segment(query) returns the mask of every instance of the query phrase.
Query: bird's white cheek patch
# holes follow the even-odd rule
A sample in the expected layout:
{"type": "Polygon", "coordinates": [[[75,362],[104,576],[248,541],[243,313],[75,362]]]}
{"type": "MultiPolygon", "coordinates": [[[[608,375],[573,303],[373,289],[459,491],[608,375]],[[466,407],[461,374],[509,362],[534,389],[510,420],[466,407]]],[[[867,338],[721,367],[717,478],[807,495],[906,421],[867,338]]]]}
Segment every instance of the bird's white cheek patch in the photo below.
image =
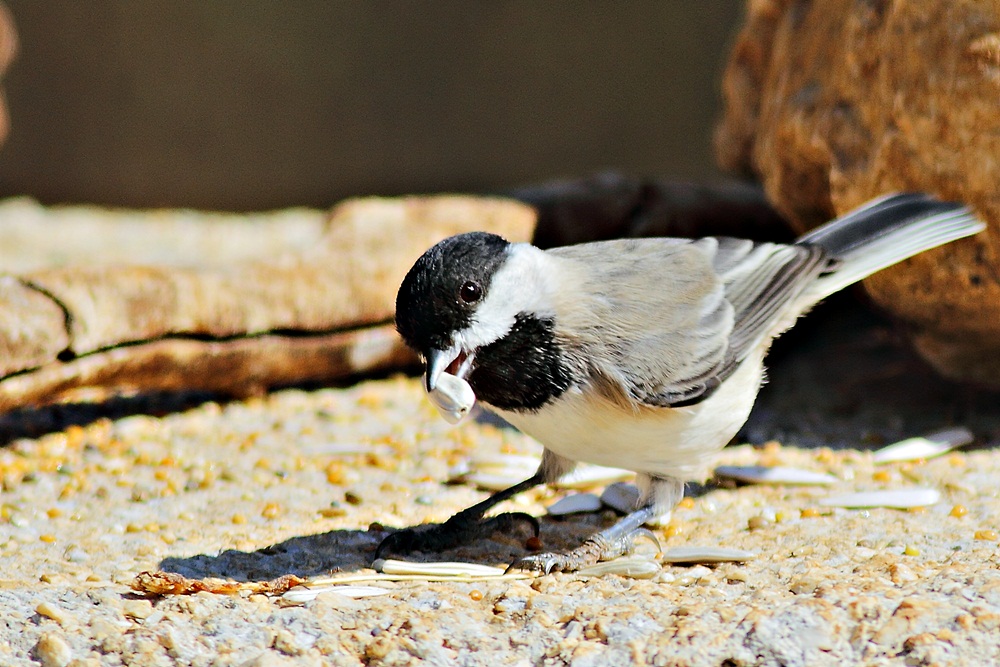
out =
{"type": "Polygon", "coordinates": [[[454,334],[454,341],[468,351],[494,343],[507,335],[513,327],[518,313],[531,313],[541,317],[551,316],[552,310],[544,268],[545,257],[542,251],[527,244],[515,244],[509,252],[509,260],[493,275],[486,297],[476,310],[473,324],[454,334]]]}

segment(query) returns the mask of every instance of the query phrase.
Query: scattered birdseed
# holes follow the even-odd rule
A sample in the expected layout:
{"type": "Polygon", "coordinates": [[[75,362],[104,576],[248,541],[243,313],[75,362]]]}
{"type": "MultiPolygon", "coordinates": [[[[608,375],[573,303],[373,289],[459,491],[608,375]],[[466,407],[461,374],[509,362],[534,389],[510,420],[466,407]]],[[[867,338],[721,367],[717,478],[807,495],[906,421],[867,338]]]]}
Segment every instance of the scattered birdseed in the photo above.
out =
{"type": "Polygon", "coordinates": [[[974,539],[978,540],[991,541],[998,541],[998,534],[996,531],[989,529],[986,530],[979,530],[974,533],[974,539]]]}
{"type": "Polygon", "coordinates": [[[952,508],[948,515],[959,518],[964,516],[968,514],[968,510],[967,507],[961,504],[955,504],[952,508]]]}

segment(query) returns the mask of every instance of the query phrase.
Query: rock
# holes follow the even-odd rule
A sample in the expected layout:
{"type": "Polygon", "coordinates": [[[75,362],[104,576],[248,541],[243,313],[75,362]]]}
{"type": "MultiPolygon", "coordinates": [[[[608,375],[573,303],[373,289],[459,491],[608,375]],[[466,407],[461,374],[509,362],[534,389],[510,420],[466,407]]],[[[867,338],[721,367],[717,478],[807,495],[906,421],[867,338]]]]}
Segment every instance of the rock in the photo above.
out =
{"type": "Polygon", "coordinates": [[[68,347],[69,339],[65,324],[65,313],[50,297],[12,276],[0,276],[0,310],[3,314],[3,323],[0,327],[0,376],[36,367],[55,359],[57,355],[68,347]]]}
{"type": "Polygon", "coordinates": [[[58,633],[50,632],[42,635],[34,648],[35,655],[44,667],[66,667],[72,658],[72,652],[70,647],[62,636],[58,633]]]}
{"type": "Polygon", "coordinates": [[[490,230],[516,241],[528,241],[534,229],[535,211],[516,201],[481,197],[439,196],[350,200],[336,207],[325,222],[317,211],[281,212],[257,217],[183,212],[111,212],[85,207],[49,209],[21,200],[0,205],[0,237],[21,249],[0,251],[0,267],[26,266],[17,254],[35,255],[24,270],[0,282],[0,288],[0,410],[72,399],[80,389],[100,389],[106,393],[193,390],[247,396],[278,385],[328,381],[398,367],[414,361],[391,326],[397,287],[411,264],[431,245],[452,234],[479,229],[490,230]],[[48,242],[62,230],[90,226],[77,247],[48,242]],[[269,246],[253,241],[259,234],[274,239],[269,246]],[[193,234],[205,243],[191,245],[182,240],[193,234]],[[135,238],[152,237],[149,249],[135,238]],[[283,239],[283,229],[294,242],[283,239]]]}
{"type": "Polygon", "coordinates": [[[698,183],[669,180],[645,180],[630,178],[611,171],[583,178],[552,181],[518,189],[508,194],[536,208],[539,217],[534,243],[542,248],[623,237],[649,237],[654,236],[699,237],[710,235],[742,236],[766,241],[787,242],[794,238],[786,222],[766,199],[759,187],[740,181],[725,181],[717,183],[698,183]]]}
{"type": "Polygon", "coordinates": [[[908,328],[918,351],[944,376],[996,385],[1000,376],[1000,202],[994,194],[1000,175],[1000,108],[1000,7],[995,3],[925,0],[903,3],[841,1],[809,4],[778,0],[748,3],[748,15],[732,53],[723,81],[726,112],[716,136],[717,158],[724,169],[760,178],[770,199],[800,233],[886,192],[915,189],[972,205],[990,227],[986,233],[923,254],[868,278],[863,285],[876,304],[890,312],[908,328]]]}
{"type": "MultiPolygon", "coordinates": [[[[0,4],[0,77],[4,74],[15,57],[18,50],[18,38],[12,15],[5,4],[0,4]]],[[[0,144],[6,139],[10,129],[10,119],[2,91],[0,89],[0,144]]]]}

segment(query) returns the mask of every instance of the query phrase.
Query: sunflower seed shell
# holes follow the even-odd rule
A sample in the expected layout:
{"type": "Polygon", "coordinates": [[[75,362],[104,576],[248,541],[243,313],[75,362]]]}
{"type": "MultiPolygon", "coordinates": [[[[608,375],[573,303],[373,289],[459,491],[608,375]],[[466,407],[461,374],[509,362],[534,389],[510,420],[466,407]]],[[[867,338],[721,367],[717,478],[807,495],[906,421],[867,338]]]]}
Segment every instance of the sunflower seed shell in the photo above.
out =
{"type": "Polygon", "coordinates": [[[729,478],[748,483],[761,484],[788,485],[828,485],[838,482],[837,478],[831,475],[792,467],[778,466],[774,467],[758,466],[720,466],[715,469],[716,476],[729,478]]]}
{"type": "Polygon", "coordinates": [[[458,424],[468,415],[475,403],[476,397],[470,385],[463,379],[448,373],[443,373],[439,378],[436,385],[432,391],[428,393],[428,397],[438,410],[444,419],[451,424],[458,424]]]}
{"type": "Polygon", "coordinates": [[[974,435],[968,429],[960,427],[941,431],[922,437],[909,438],[893,444],[876,451],[873,456],[873,462],[880,463],[910,461],[918,459],[927,459],[939,456],[973,441],[974,435]]]}
{"type": "Polygon", "coordinates": [[[561,516],[578,513],[596,512],[603,506],[600,498],[594,494],[590,493],[577,493],[563,498],[550,505],[547,509],[548,514],[554,516],[561,516]]]}
{"type": "Polygon", "coordinates": [[[819,504],[829,507],[856,508],[874,508],[881,507],[899,509],[906,509],[934,505],[940,501],[941,493],[934,489],[917,489],[877,491],[862,492],[828,497],[820,500],[819,504]]]}
{"type": "Polygon", "coordinates": [[[742,550],[713,547],[690,546],[688,547],[677,547],[667,550],[662,556],[663,562],[678,564],[718,563],[729,562],[743,562],[756,558],[756,554],[742,550]]]}

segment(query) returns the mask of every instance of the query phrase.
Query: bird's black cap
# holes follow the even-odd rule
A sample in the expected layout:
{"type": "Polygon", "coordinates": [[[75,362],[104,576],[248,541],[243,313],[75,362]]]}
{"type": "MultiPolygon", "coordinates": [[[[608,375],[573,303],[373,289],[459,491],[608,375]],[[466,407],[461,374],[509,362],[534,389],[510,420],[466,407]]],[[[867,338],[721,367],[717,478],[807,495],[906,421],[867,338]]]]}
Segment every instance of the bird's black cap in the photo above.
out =
{"type": "Polygon", "coordinates": [[[471,325],[476,304],[488,292],[493,275],[504,262],[509,242],[498,235],[482,232],[471,232],[450,237],[440,242],[425,252],[408,272],[401,285],[396,300],[396,326],[399,333],[410,347],[423,354],[432,349],[445,349],[451,346],[453,333],[471,325]],[[467,283],[474,283],[481,291],[481,297],[471,302],[464,300],[460,294],[467,283]]]}

